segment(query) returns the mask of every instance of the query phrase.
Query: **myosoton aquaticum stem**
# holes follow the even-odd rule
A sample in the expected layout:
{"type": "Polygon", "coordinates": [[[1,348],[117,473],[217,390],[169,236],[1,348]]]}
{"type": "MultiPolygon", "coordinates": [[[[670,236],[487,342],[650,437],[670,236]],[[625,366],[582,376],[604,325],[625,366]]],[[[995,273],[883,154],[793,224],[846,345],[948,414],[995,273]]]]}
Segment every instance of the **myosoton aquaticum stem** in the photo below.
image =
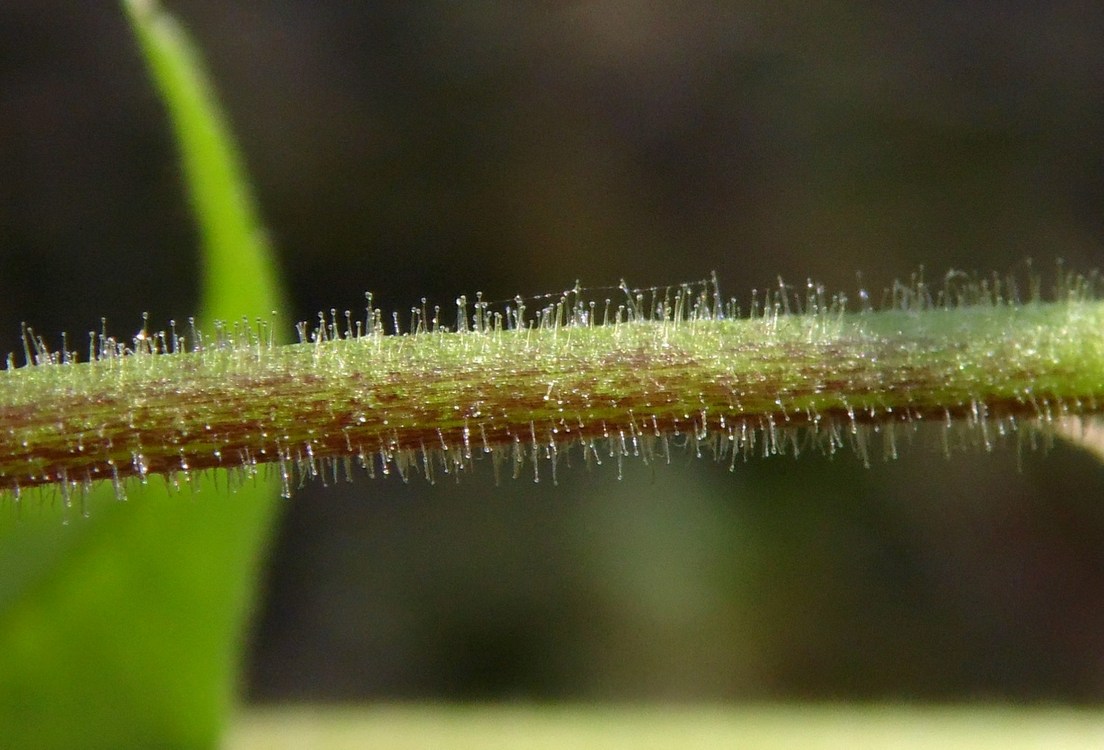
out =
{"type": "Polygon", "coordinates": [[[283,476],[286,492],[301,478],[322,473],[336,477],[360,467],[370,473],[425,474],[429,479],[489,462],[497,473],[553,476],[565,450],[578,445],[589,462],[635,455],[662,462],[683,445],[731,463],[755,455],[850,447],[866,462],[873,455],[895,455],[897,435],[926,423],[954,426],[984,447],[1006,435],[1023,435],[1062,417],[1091,415],[1104,409],[1104,307],[1083,277],[1069,277],[1050,301],[1019,302],[998,284],[972,283],[934,294],[922,283],[895,287],[884,310],[855,309],[813,285],[796,293],[790,288],[753,298],[748,310],[721,301],[713,284],[644,291],[626,290],[614,300],[587,301],[575,291],[527,308],[523,299],[500,308],[459,300],[456,328],[439,326],[437,312],[416,308],[402,326],[368,306],[365,316],[323,315],[313,332],[300,325],[301,344],[272,346],[263,324],[223,327],[214,336],[143,331],[127,343],[93,335],[87,362],[27,334],[27,365],[0,372],[0,487],[13,493],[34,485],[58,484],[66,495],[99,479],[112,480],[121,493],[128,478],[184,483],[197,471],[223,466],[246,478],[262,466],[283,476]]]}

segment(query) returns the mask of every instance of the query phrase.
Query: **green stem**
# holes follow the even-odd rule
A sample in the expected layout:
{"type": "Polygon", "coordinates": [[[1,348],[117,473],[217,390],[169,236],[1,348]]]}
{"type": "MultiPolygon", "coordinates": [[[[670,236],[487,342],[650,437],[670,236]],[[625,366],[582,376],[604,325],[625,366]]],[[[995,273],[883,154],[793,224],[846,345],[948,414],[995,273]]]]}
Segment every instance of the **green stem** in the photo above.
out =
{"type": "Polygon", "coordinates": [[[176,484],[196,471],[221,466],[252,473],[263,463],[276,464],[288,491],[295,477],[360,464],[370,472],[433,473],[466,470],[485,455],[512,474],[555,468],[557,455],[574,442],[593,460],[636,454],[652,459],[668,457],[672,442],[704,446],[722,458],[783,452],[811,442],[828,452],[850,444],[866,461],[871,428],[882,434],[885,452],[894,454],[897,430],[930,422],[972,425],[981,443],[1030,423],[1099,412],[1104,406],[1104,306],[1080,293],[1054,303],[945,305],[916,304],[883,312],[843,312],[843,304],[812,293],[802,314],[784,314],[780,296],[743,318],[724,316],[710,296],[686,291],[667,301],[648,302],[646,315],[631,297],[616,310],[603,311],[568,296],[524,325],[524,310],[494,316],[484,304],[459,312],[459,331],[443,331],[415,310],[412,333],[387,336],[378,310],[360,325],[329,319],[302,343],[278,347],[249,330],[221,334],[188,352],[176,334],[139,335],[128,348],[100,338],[92,362],[72,364],[72,355],[50,354],[40,341],[30,341],[37,364],[0,373],[0,480],[9,490],[47,483],[78,486],[97,480],[163,474],[176,484]]]}

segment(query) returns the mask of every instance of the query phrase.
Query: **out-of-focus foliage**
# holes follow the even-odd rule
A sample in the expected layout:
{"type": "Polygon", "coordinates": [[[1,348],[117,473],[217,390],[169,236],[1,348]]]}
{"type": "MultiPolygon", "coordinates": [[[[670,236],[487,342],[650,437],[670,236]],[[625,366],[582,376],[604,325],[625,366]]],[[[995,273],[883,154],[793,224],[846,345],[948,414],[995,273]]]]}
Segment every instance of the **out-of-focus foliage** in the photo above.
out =
{"type": "Polygon", "coordinates": [[[745,707],[693,706],[384,706],[365,709],[301,707],[254,710],[236,727],[228,744],[229,750],[284,750],[313,744],[336,750],[381,746],[403,750],[436,746],[554,750],[561,748],[636,748],[640,750],[663,750],[675,746],[689,750],[722,747],[743,747],[765,750],[799,747],[809,750],[831,750],[856,746],[898,750],[938,747],[948,750],[1017,750],[1040,747],[1097,748],[1104,733],[1104,722],[1096,711],[1048,708],[1022,709],[859,706],[762,706],[745,707]]]}
{"type": "MultiPolygon", "coordinates": [[[[28,492],[16,502],[6,497],[0,512],[0,742],[7,747],[46,748],[211,747],[216,744],[236,693],[244,627],[280,488],[263,480],[228,495],[226,473],[217,472],[170,487],[158,477],[146,485],[128,484],[122,503],[109,483],[97,487],[87,498],[54,490],[28,492]]],[[[178,28],[150,2],[127,3],[135,31],[178,135],[184,157],[186,179],[203,232],[202,259],[221,281],[208,277],[201,289],[206,312],[230,319],[267,314],[282,305],[274,264],[250,205],[249,187],[238,171],[233,149],[198,63],[178,28]],[[233,268],[245,276],[227,284],[233,268]]],[[[141,59],[131,54],[132,65],[140,67],[141,59]]],[[[156,265],[156,252],[143,260],[156,265]]]]}

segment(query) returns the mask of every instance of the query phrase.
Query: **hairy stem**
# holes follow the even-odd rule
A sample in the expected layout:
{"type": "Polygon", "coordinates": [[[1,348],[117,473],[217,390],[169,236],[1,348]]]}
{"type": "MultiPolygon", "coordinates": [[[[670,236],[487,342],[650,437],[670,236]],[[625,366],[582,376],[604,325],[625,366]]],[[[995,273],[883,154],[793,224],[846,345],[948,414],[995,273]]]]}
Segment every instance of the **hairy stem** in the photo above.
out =
{"type": "Polygon", "coordinates": [[[360,324],[329,318],[297,345],[273,346],[264,332],[243,328],[186,346],[177,334],[141,334],[126,348],[108,338],[93,342],[93,361],[76,364],[71,353],[49,353],[39,340],[29,340],[29,359],[38,363],[0,373],[0,483],[10,490],[56,482],[66,490],[98,480],[162,474],[177,483],[195,471],[219,466],[254,471],[259,464],[276,464],[288,490],[293,479],[358,463],[372,473],[462,471],[484,455],[511,473],[555,469],[559,452],[577,442],[589,457],[668,454],[672,437],[724,456],[777,453],[810,441],[828,452],[849,444],[867,459],[865,424],[891,439],[896,430],[931,422],[972,425],[981,441],[1051,419],[1097,413],[1104,407],[1104,304],[1079,293],[1057,302],[898,305],[889,311],[846,312],[841,300],[826,302],[812,292],[801,314],[785,314],[778,297],[744,317],[731,317],[707,294],[686,289],[665,301],[649,302],[644,313],[632,301],[606,312],[565,297],[528,322],[519,308],[496,315],[480,303],[472,316],[462,308],[457,329],[445,331],[416,310],[409,333],[387,336],[378,310],[360,324]]]}

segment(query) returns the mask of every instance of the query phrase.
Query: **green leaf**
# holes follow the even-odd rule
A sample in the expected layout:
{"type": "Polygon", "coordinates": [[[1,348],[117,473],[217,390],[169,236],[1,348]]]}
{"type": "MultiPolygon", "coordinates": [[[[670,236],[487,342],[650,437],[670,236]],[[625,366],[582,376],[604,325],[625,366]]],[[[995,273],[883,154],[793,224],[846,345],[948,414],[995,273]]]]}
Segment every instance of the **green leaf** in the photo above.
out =
{"type": "Polygon", "coordinates": [[[216,103],[199,58],[174,18],[161,11],[153,0],[123,0],[155,82],[163,97],[179,147],[189,193],[195,210],[203,247],[202,321],[236,321],[244,317],[269,316],[273,310],[282,309],[281,286],[267,241],[258,219],[254,200],[228,129],[216,103]]]}
{"type": "MultiPolygon", "coordinates": [[[[210,747],[217,745],[234,700],[244,628],[252,602],[254,583],[278,506],[278,482],[258,480],[227,494],[228,473],[220,471],[171,486],[159,479],[126,487],[127,501],[118,501],[111,485],[97,487],[86,500],[89,517],[82,517],[56,489],[26,495],[18,502],[5,502],[0,520],[0,745],[37,748],[210,747]]],[[[287,329],[271,312],[282,307],[280,283],[239,159],[195,51],[173,19],[147,0],[124,0],[124,5],[179,144],[185,180],[202,239],[202,322],[269,319],[277,332],[287,329]]]]}

